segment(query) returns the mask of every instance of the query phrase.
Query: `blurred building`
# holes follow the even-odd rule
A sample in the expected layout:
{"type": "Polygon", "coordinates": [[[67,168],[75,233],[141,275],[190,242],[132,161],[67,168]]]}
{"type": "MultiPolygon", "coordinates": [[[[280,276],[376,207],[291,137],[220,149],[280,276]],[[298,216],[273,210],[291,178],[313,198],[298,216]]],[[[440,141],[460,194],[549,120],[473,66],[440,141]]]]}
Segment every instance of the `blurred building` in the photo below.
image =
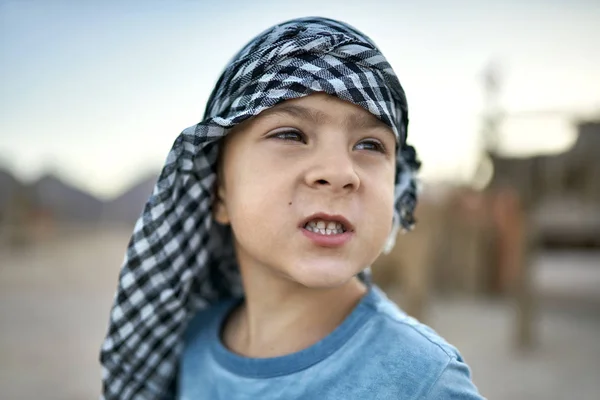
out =
{"type": "Polygon", "coordinates": [[[414,232],[398,238],[397,244],[391,254],[379,258],[373,265],[373,279],[384,288],[401,286],[407,298],[404,302],[405,309],[411,314],[422,318],[429,289],[445,292],[464,292],[476,294],[504,294],[514,289],[521,297],[521,309],[528,310],[527,302],[532,293],[528,268],[540,244],[548,246],[600,246],[600,121],[582,121],[577,123],[578,138],[572,148],[560,154],[523,158],[507,157],[489,151],[494,170],[492,179],[486,190],[480,191],[468,187],[452,186],[443,191],[425,191],[420,198],[417,209],[418,226],[414,232]]]}
{"type": "Polygon", "coordinates": [[[496,154],[490,154],[494,169],[494,174],[490,187],[513,187],[518,193],[525,208],[529,213],[532,225],[541,244],[552,246],[600,246],[600,120],[577,122],[577,138],[572,148],[560,154],[522,158],[503,157],[496,154]]]}

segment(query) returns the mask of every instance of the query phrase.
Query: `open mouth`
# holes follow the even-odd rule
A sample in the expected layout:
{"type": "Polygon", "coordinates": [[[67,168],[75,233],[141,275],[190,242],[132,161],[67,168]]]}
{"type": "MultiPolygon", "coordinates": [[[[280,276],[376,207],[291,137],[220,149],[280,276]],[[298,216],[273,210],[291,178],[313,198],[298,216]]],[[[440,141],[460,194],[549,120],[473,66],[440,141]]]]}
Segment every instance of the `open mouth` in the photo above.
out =
{"type": "Polygon", "coordinates": [[[353,230],[352,226],[348,220],[341,216],[328,215],[324,214],[317,214],[307,219],[302,226],[306,230],[317,234],[329,236],[334,235],[339,235],[353,230]]]}
{"type": "Polygon", "coordinates": [[[308,222],[303,228],[307,230],[315,233],[319,233],[323,235],[330,235],[341,234],[347,231],[344,226],[341,222],[332,221],[328,221],[320,219],[316,219],[308,222]]]}

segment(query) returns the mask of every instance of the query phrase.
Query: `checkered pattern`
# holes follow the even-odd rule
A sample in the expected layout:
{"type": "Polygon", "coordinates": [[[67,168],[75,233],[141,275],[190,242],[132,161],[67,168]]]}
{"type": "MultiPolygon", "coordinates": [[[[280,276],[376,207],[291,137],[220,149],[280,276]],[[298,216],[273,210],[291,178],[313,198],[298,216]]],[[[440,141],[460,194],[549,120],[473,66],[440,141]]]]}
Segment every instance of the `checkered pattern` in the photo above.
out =
{"type": "Polygon", "coordinates": [[[397,136],[398,143],[395,212],[395,227],[411,229],[416,198],[415,174],[419,167],[414,149],[406,144],[407,106],[404,92],[391,67],[371,40],[350,26],[334,20],[319,18],[302,18],[280,24],[265,31],[250,42],[234,57],[221,76],[208,102],[203,121],[183,131],[175,141],[152,194],[135,226],[126,254],[110,318],[109,328],[100,355],[103,371],[103,399],[174,399],[174,385],[184,330],[191,316],[200,309],[224,298],[242,294],[241,282],[233,251],[231,230],[213,222],[211,214],[219,141],[233,126],[284,100],[298,98],[320,90],[363,107],[389,125],[397,136]]]}

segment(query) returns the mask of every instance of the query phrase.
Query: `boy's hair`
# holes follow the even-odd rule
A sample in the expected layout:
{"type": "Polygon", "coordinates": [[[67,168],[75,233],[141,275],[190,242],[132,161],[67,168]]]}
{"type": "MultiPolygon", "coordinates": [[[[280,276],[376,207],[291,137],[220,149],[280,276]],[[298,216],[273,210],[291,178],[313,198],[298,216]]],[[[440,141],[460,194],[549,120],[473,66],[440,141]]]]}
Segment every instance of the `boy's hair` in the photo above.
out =
{"type": "Polygon", "coordinates": [[[366,36],[347,24],[329,19],[313,17],[288,21],[264,31],[244,47],[231,61],[219,79],[209,99],[203,121],[185,130],[177,137],[154,189],[134,229],[120,276],[119,285],[110,317],[109,329],[101,350],[100,358],[103,368],[103,399],[170,399],[174,397],[173,386],[183,333],[190,318],[199,310],[222,298],[243,294],[233,248],[231,231],[213,222],[211,210],[220,140],[237,124],[285,100],[297,98],[316,92],[324,92],[363,107],[391,127],[398,140],[394,226],[410,230],[414,222],[413,213],[416,202],[416,172],[419,166],[414,149],[406,144],[408,113],[405,94],[391,67],[373,42],[366,36]]]}

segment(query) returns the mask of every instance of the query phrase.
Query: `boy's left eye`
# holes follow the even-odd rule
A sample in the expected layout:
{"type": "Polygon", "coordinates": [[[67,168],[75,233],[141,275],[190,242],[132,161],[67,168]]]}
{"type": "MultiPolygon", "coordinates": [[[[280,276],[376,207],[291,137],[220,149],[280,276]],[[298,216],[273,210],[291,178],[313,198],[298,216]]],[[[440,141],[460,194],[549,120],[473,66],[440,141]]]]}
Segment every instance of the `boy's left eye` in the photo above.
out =
{"type": "Polygon", "coordinates": [[[385,147],[380,141],[372,139],[368,139],[360,142],[354,147],[358,149],[358,150],[362,150],[375,151],[383,153],[387,153],[385,147]]]}

